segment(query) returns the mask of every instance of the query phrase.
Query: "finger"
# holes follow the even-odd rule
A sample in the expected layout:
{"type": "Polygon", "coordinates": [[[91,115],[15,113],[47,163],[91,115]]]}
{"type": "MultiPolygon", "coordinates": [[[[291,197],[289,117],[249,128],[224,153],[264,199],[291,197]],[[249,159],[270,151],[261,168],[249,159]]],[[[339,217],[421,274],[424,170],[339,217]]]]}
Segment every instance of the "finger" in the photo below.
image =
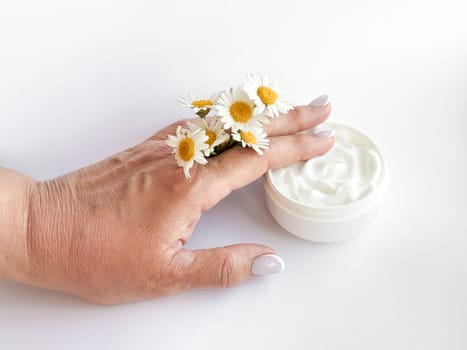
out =
{"type": "MultiPolygon", "coordinates": [[[[270,124],[264,126],[266,133],[270,136],[286,135],[312,128],[324,122],[329,117],[331,110],[331,106],[326,95],[323,95],[314,100],[307,106],[297,106],[286,114],[282,114],[278,117],[270,120],[270,124]],[[316,104],[313,102],[319,100],[320,104],[316,104]]],[[[193,122],[199,118],[189,118],[179,120],[165,127],[149,138],[149,140],[166,140],[169,135],[175,134],[178,124],[185,127],[188,121],[193,122]]],[[[216,117],[207,117],[208,121],[216,117]]]]}
{"type": "Polygon", "coordinates": [[[297,161],[309,159],[322,154],[330,150],[333,144],[334,139],[330,137],[319,137],[303,134],[272,137],[270,140],[270,148],[261,156],[251,149],[246,149],[238,146],[231,149],[214,158],[210,159],[208,164],[199,171],[207,173],[201,175],[204,182],[208,181],[205,187],[209,192],[204,201],[205,206],[204,210],[209,209],[232,191],[248,184],[263,175],[267,170],[287,166],[297,161]]]}
{"type": "Polygon", "coordinates": [[[178,253],[186,255],[185,260],[187,263],[180,277],[187,288],[222,287],[231,287],[249,278],[252,274],[252,267],[254,266],[254,274],[264,274],[277,273],[283,270],[283,264],[282,259],[278,258],[268,262],[269,267],[264,262],[264,254],[274,254],[274,250],[266,246],[254,244],[237,244],[219,248],[190,251],[188,250],[183,250],[178,253]]]}
{"type": "Polygon", "coordinates": [[[293,134],[305,130],[310,129],[324,122],[329,117],[331,110],[331,106],[329,103],[322,107],[304,106],[297,106],[286,114],[281,114],[279,117],[271,119],[269,125],[265,125],[265,131],[270,136],[275,136],[293,134]]]}

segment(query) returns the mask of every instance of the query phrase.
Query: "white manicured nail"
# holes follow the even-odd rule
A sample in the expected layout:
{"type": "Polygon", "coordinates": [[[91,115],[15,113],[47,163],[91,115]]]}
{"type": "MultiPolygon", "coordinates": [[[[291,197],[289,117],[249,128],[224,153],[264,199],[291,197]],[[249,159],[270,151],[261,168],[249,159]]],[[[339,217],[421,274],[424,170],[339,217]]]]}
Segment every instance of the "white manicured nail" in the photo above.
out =
{"type": "Polygon", "coordinates": [[[285,264],[282,258],[277,255],[273,254],[265,254],[255,258],[252,263],[251,272],[252,275],[263,275],[279,273],[283,271],[285,267],[285,264]]]}
{"type": "Polygon", "coordinates": [[[325,106],[329,103],[329,99],[328,95],[323,95],[316,98],[308,104],[310,105],[308,106],[315,107],[321,107],[325,106]]]}
{"type": "Polygon", "coordinates": [[[335,130],[324,130],[314,133],[314,136],[322,138],[330,138],[334,136],[335,134],[335,130]]]}

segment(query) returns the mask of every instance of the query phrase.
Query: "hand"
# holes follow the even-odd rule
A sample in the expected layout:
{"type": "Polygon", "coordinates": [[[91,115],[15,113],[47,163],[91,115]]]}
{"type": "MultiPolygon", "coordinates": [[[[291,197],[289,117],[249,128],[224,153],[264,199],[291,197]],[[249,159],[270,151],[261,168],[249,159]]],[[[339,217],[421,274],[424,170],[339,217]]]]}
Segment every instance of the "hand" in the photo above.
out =
{"type": "Polygon", "coordinates": [[[269,247],[253,244],[240,244],[219,248],[193,251],[183,249],[201,215],[234,190],[246,185],[261,176],[269,169],[285,166],[299,160],[305,160],[328,151],[333,145],[333,138],[321,138],[296,133],[321,123],[328,117],[331,107],[327,105],[323,107],[298,106],[286,115],[273,119],[266,130],[270,138],[270,148],[262,157],[250,149],[235,147],[209,160],[208,165],[192,167],[190,179],[186,179],[166,144],[167,135],[175,133],[176,126],[186,121],[178,122],[160,131],[144,142],[93,165],[49,181],[35,183],[29,193],[29,216],[24,257],[27,283],[70,293],[98,303],[119,303],[166,295],[191,288],[232,286],[248,278],[254,258],[275,251],[269,247]]]}

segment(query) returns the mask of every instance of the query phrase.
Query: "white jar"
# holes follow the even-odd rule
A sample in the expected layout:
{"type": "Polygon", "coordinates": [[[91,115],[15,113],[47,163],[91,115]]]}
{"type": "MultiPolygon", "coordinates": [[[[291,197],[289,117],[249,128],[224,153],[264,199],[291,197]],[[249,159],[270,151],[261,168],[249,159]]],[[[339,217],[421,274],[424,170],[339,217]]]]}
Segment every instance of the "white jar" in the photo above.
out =
{"type": "Polygon", "coordinates": [[[264,177],[264,183],[267,207],[272,215],[281,226],[294,235],[307,240],[318,242],[335,242],[348,239],[366,230],[374,220],[388,189],[389,177],[387,166],[380,152],[372,140],[357,130],[339,124],[327,123],[319,128],[334,129],[335,146],[327,154],[302,162],[298,162],[283,168],[268,171],[264,177]]]}

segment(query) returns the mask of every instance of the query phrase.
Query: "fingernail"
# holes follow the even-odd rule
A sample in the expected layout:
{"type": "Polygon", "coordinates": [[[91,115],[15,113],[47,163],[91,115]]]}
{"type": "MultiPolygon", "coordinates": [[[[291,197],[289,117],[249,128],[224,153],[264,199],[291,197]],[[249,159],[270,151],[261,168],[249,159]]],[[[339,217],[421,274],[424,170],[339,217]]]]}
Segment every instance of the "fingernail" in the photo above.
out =
{"type": "Polygon", "coordinates": [[[309,103],[309,106],[314,107],[321,107],[326,106],[329,102],[329,96],[325,94],[326,95],[322,95],[314,99],[314,100],[309,103]]]}
{"type": "Polygon", "coordinates": [[[330,138],[334,136],[335,134],[335,130],[323,130],[316,133],[314,133],[314,136],[322,138],[330,138]]]}
{"type": "Polygon", "coordinates": [[[279,273],[283,271],[285,267],[285,264],[282,258],[277,255],[273,254],[265,254],[255,258],[252,263],[251,272],[252,275],[263,275],[279,273]]]}

